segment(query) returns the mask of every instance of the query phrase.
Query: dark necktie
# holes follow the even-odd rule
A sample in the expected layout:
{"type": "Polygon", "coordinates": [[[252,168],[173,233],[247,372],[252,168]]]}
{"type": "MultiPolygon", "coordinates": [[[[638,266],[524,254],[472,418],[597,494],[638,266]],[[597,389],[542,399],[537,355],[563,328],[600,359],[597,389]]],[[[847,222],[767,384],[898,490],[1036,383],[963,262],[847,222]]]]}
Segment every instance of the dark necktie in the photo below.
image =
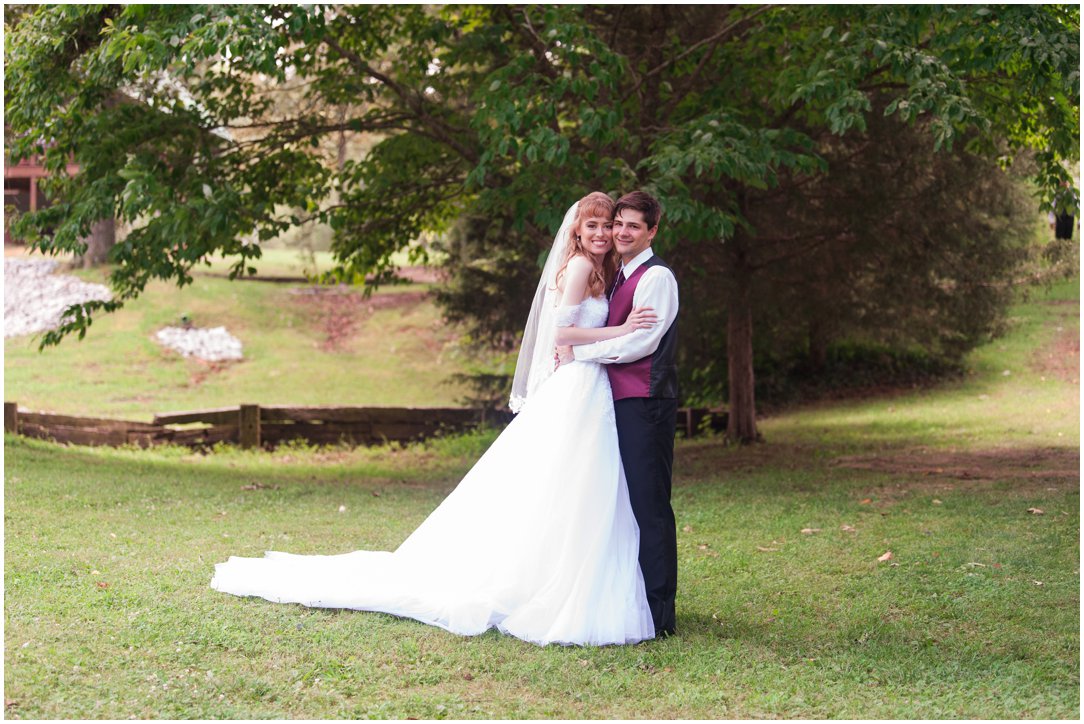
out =
{"type": "Polygon", "coordinates": [[[621,269],[616,277],[614,285],[610,293],[610,299],[612,300],[613,297],[624,283],[626,281],[623,268],[621,269]]]}

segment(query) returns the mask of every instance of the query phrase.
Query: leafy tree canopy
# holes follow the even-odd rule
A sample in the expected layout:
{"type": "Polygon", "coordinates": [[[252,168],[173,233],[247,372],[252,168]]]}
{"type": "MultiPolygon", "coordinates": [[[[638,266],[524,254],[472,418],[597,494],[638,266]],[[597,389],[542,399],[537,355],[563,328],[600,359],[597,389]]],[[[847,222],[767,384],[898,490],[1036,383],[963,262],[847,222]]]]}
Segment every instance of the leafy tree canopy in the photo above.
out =
{"type": "MultiPolygon", "coordinates": [[[[760,194],[798,189],[832,173],[825,150],[865,131],[874,112],[927,133],[933,145],[1010,160],[1021,148],[1034,150],[1039,204],[1050,205],[1070,179],[1064,162],[1079,157],[1079,7],[1066,5],[954,6],[529,6],[64,5],[39,7],[10,29],[5,50],[8,152],[15,159],[42,153],[55,173],[51,191],[59,203],[19,221],[15,229],[44,251],[77,250],[95,220],[115,215],[135,228],[113,251],[116,302],[85,304],[71,322],[43,339],[52,344],[71,331],[83,333],[96,306],[114,308],[156,278],[188,283],[192,267],[213,252],[235,257],[241,275],[263,241],[309,220],[333,227],[340,279],[359,280],[388,271],[389,255],[426,231],[444,231],[456,218],[493,218],[542,249],[568,204],[589,190],[624,191],[642,187],[658,195],[666,212],[658,247],[703,242],[705,258],[718,257],[738,292],[747,276],[766,263],[748,204],[760,194]],[[342,133],[380,134],[368,155],[332,164],[321,138],[342,133]],[[306,101],[284,110],[276,102],[277,85],[304,83],[306,101]],[[72,155],[82,171],[71,179],[60,172],[72,155]]],[[[732,351],[752,344],[742,325],[731,325],[732,351]]],[[[743,314],[741,293],[730,301],[732,313],[743,314]]]]}

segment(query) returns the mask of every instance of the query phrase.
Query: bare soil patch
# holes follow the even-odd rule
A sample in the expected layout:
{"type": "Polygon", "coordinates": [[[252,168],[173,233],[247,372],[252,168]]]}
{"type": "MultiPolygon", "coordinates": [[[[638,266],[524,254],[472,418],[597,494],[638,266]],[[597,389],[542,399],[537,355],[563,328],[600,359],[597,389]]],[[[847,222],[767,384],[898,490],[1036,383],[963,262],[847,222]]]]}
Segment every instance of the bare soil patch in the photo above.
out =
{"type": "Polygon", "coordinates": [[[396,272],[396,276],[414,283],[434,283],[438,281],[442,278],[442,272],[434,267],[416,266],[399,268],[396,272]]]}
{"type": "Polygon", "coordinates": [[[921,449],[885,454],[838,457],[832,462],[834,466],[912,476],[928,476],[934,478],[981,481],[1003,480],[1007,479],[1079,483],[1079,450],[1070,448],[1045,447],[1041,448],[1001,448],[963,452],[921,449]]]}
{"type": "Polygon", "coordinates": [[[682,446],[674,453],[679,459],[675,466],[680,471],[683,478],[691,482],[701,478],[711,478],[719,473],[751,473],[768,467],[786,469],[807,468],[816,450],[811,446],[776,443],[729,447],[725,453],[720,454],[719,447],[725,443],[713,439],[682,446]]]}
{"type": "Polygon", "coordinates": [[[362,294],[343,287],[306,287],[290,290],[308,309],[313,319],[313,324],[325,335],[320,348],[325,351],[334,351],[342,349],[364,320],[376,310],[414,307],[425,299],[427,292],[422,291],[412,292],[374,294],[367,298],[362,294]]]}
{"type": "Polygon", "coordinates": [[[189,387],[199,387],[211,377],[229,368],[235,361],[208,361],[197,358],[191,358],[195,365],[195,369],[190,373],[189,387]]]}
{"type": "Polygon", "coordinates": [[[1080,360],[1080,346],[1079,329],[1072,327],[1060,327],[1052,341],[1035,353],[1032,364],[1043,376],[1051,376],[1075,384],[1079,384],[1080,360]]]}

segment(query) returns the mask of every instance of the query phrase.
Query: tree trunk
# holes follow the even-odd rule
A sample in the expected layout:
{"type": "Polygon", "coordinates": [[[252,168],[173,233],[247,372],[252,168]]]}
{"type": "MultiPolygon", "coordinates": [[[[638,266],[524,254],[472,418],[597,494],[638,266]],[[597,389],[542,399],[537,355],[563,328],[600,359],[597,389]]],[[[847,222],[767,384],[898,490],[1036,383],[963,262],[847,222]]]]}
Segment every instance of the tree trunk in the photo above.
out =
{"type": "Polygon", "coordinates": [[[87,244],[87,250],[74,264],[87,269],[106,263],[109,252],[115,243],[115,219],[110,218],[97,221],[92,228],[91,235],[85,240],[87,244]]]}
{"type": "Polygon", "coordinates": [[[732,441],[747,444],[759,441],[760,437],[756,427],[756,411],[755,406],[752,329],[752,313],[750,297],[750,271],[738,268],[732,276],[728,315],[728,391],[729,403],[727,437],[732,441]]]}

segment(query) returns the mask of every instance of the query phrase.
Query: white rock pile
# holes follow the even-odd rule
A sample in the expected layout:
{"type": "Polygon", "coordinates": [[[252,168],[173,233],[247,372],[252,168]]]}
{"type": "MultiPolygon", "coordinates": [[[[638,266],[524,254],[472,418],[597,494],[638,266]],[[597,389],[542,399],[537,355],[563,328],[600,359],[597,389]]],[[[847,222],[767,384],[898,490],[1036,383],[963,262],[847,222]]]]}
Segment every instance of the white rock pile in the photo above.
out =
{"type": "Polygon", "coordinates": [[[4,334],[5,338],[30,334],[54,329],[61,324],[63,313],[68,306],[93,300],[109,300],[112,296],[110,290],[103,285],[88,283],[72,276],[53,274],[59,263],[53,260],[4,259],[4,266],[4,334]]]}
{"type": "MultiPolygon", "coordinates": [[[[54,260],[9,259],[4,259],[4,338],[31,334],[54,329],[60,325],[64,310],[70,305],[93,300],[109,300],[113,296],[105,285],[87,283],[73,276],[54,274],[59,264],[54,260]]],[[[205,329],[174,327],[167,327],[156,333],[156,340],[186,357],[192,356],[208,361],[243,359],[241,342],[222,327],[205,329]]]]}
{"type": "Polygon", "coordinates": [[[225,327],[218,327],[201,329],[197,328],[167,327],[160,330],[155,335],[158,342],[167,347],[176,351],[185,357],[194,357],[207,361],[235,360],[243,358],[241,341],[229,334],[225,327]]]}

